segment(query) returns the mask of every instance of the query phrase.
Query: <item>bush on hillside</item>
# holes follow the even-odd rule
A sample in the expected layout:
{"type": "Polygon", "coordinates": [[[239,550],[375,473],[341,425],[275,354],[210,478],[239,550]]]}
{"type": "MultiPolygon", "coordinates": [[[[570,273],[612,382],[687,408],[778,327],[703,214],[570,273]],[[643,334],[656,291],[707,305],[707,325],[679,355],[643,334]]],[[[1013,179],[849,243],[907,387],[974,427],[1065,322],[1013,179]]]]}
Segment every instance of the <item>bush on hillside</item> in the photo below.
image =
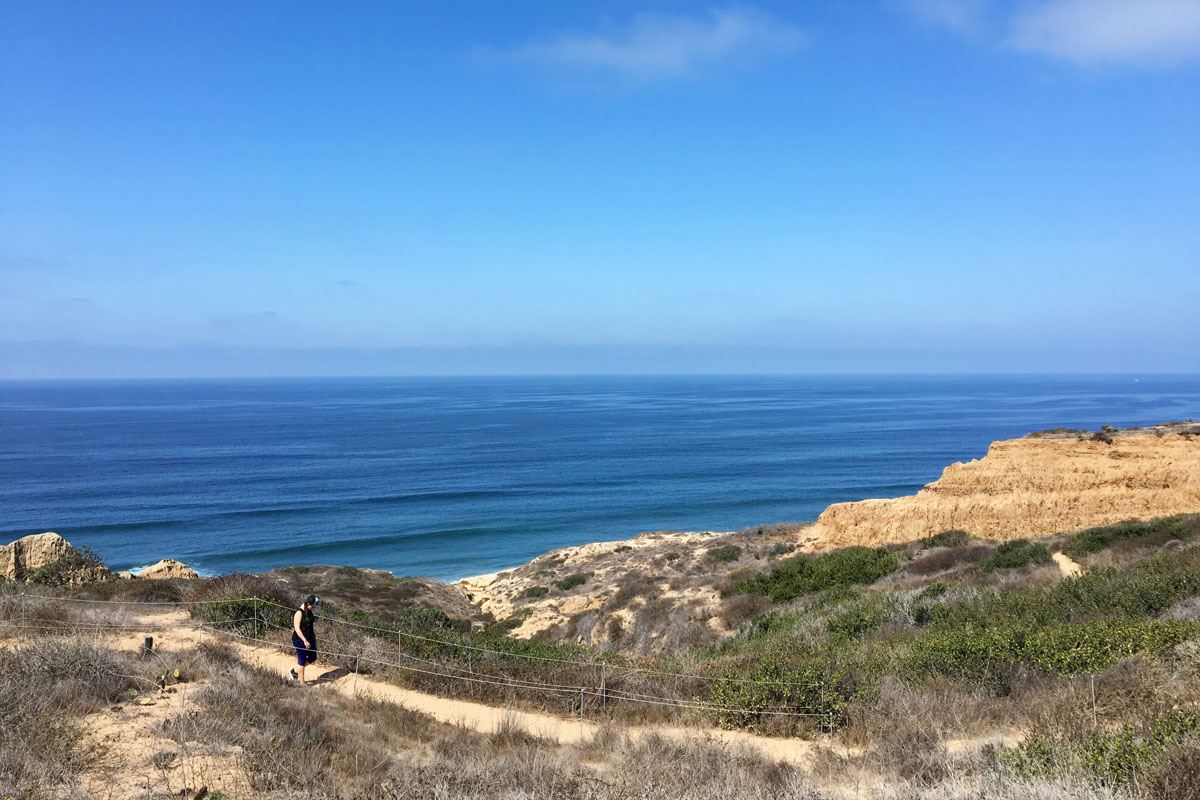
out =
{"type": "Polygon", "coordinates": [[[79,547],[70,547],[67,553],[55,561],[32,570],[25,577],[26,581],[33,584],[47,586],[66,586],[99,580],[109,575],[105,562],[86,545],[79,547]]]}
{"type": "Polygon", "coordinates": [[[1063,548],[1065,553],[1076,560],[1108,548],[1118,541],[1141,539],[1155,533],[1165,533],[1177,539],[1186,539],[1193,535],[1200,527],[1200,517],[1179,514],[1159,518],[1144,522],[1133,520],[1083,530],[1071,536],[1063,548]]]}
{"type": "Polygon", "coordinates": [[[739,546],[729,544],[710,549],[706,553],[707,558],[717,563],[729,563],[738,560],[741,556],[742,550],[739,546]]]}
{"type": "Polygon", "coordinates": [[[767,557],[771,559],[793,552],[796,546],[791,543],[779,542],[772,546],[767,553],[767,557]]]}
{"type": "Polygon", "coordinates": [[[523,590],[518,597],[522,599],[536,599],[544,596],[549,593],[549,588],[544,586],[530,586],[523,590]]]}
{"type": "Polygon", "coordinates": [[[582,573],[575,573],[553,583],[553,585],[561,591],[568,591],[586,582],[589,576],[582,573]]]}
{"type": "Polygon", "coordinates": [[[1200,739],[1200,717],[1190,711],[1175,711],[1157,719],[1153,724],[1140,729],[1130,722],[1117,731],[1095,731],[1081,737],[1046,737],[1033,734],[1016,746],[999,750],[997,760],[1016,777],[1028,780],[1048,777],[1071,771],[1081,771],[1107,784],[1126,785],[1137,783],[1159,772],[1160,764],[1167,762],[1178,746],[1200,739]]]}
{"type": "Polygon", "coordinates": [[[943,531],[939,533],[921,540],[922,544],[926,547],[959,547],[967,544],[971,536],[966,531],[955,529],[943,531]]]}
{"type": "Polygon", "coordinates": [[[992,552],[991,548],[981,545],[965,545],[967,546],[937,548],[905,564],[902,568],[902,574],[917,577],[924,577],[951,570],[970,566],[978,562],[992,552]]]}
{"type": "Polygon", "coordinates": [[[789,522],[778,522],[780,523],[761,524],[744,528],[738,531],[738,535],[743,536],[751,535],[758,536],[779,536],[791,534],[797,532],[805,527],[805,523],[789,522]]]}
{"type": "Polygon", "coordinates": [[[811,557],[801,556],[783,561],[769,572],[735,582],[724,594],[752,593],[765,594],[774,602],[788,602],[809,593],[856,584],[869,584],[894,571],[901,565],[899,557],[885,548],[852,547],[811,557]]]}
{"type": "Polygon", "coordinates": [[[1025,539],[1017,539],[1000,544],[991,556],[983,560],[981,564],[982,568],[989,572],[999,569],[1010,569],[1023,567],[1033,564],[1044,564],[1051,563],[1052,557],[1050,552],[1046,545],[1039,543],[1032,543],[1025,539]]]}
{"type": "Polygon", "coordinates": [[[205,622],[232,630],[240,634],[262,636],[273,629],[290,630],[294,613],[301,601],[278,582],[256,575],[234,573],[207,580],[193,593],[191,615],[205,622]]]}
{"type": "Polygon", "coordinates": [[[1141,655],[1153,656],[1200,634],[1200,624],[1184,622],[1164,622],[1153,620],[1101,620],[1073,625],[1061,625],[1032,632],[1025,628],[1014,625],[985,629],[969,628],[933,631],[913,641],[901,660],[901,672],[907,679],[920,682],[944,676],[960,679],[967,683],[995,689],[1004,683],[1014,666],[1027,664],[1056,675],[1067,676],[1099,672],[1125,658],[1141,655]]]}
{"type": "Polygon", "coordinates": [[[877,629],[884,623],[887,613],[880,593],[872,593],[860,601],[849,604],[849,606],[830,615],[826,623],[827,631],[836,636],[849,639],[877,629]]]}

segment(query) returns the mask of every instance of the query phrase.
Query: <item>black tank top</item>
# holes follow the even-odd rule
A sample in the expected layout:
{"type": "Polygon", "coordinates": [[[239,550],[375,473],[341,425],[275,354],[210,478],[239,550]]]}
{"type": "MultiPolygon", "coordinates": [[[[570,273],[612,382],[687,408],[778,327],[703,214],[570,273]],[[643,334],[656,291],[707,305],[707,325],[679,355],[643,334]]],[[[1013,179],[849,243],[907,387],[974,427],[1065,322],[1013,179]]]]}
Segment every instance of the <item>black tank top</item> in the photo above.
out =
{"type": "Polygon", "coordinates": [[[301,609],[301,614],[300,629],[304,637],[311,644],[315,643],[315,635],[313,625],[314,625],[315,615],[311,610],[301,609]]]}

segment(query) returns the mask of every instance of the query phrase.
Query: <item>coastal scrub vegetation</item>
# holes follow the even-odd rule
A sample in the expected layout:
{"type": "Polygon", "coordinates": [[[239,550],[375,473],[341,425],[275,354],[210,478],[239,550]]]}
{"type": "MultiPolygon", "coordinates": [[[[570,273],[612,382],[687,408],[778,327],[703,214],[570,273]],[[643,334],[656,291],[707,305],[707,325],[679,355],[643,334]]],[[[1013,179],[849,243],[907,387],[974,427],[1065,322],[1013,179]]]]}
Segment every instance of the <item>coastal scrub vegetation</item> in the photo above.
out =
{"type": "Polygon", "coordinates": [[[783,561],[768,573],[760,573],[734,582],[723,594],[757,593],[765,595],[775,602],[787,602],[813,592],[856,584],[868,584],[896,570],[900,565],[900,558],[886,548],[851,547],[816,556],[800,556],[783,561]]]}
{"type": "Polygon", "coordinates": [[[1080,560],[1106,549],[1119,542],[1144,540],[1156,534],[1164,534],[1150,544],[1161,544],[1167,537],[1179,540],[1190,539],[1200,528],[1200,517],[1179,514],[1157,518],[1146,522],[1134,520],[1082,530],[1070,536],[1064,544],[1063,551],[1073,559],[1080,560]]]}
{"type": "MultiPolygon", "coordinates": [[[[1197,515],[1184,515],[992,546],[969,543],[897,548],[854,548],[784,559],[765,572],[737,570],[727,586],[722,614],[738,633],[725,641],[675,642],[659,658],[645,659],[550,640],[547,635],[521,640],[508,635],[532,613],[529,607],[485,628],[431,607],[368,612],[323,602],[321,644],[325,662],[436,695],[578,716],[580,694],[530,691],[528,685],[593,687],[582,699],[586,719],[613,725],[700,722],[772,735],[816,737],[832,728],[849,752],[818,751],[814,776],[882,775],[913,797],[962,797],[984,785],[995,798],[1020,787],[1130,800],[1188,798],[1200,748],[1200,551],[1197,515]],[[1072,548],[1093,566],[1072,578],[1042,564],[1053,547],[1072,548]],[[1131,542],[1140,546],[1117,564],[1094,559],[1131,542]],[[1014,738],[996,742],[997,731],[1018,731],[1014,738]],[[944,559],[941,570],[929,569],[930,559],[944,559]]],[[[231,602],[193,606],[195,617],[211,625],[287,646],[294,593],[255,575],[162,585],[175,595],[231,602]]],[[[185,741],[233,740],[263,761],[262,778],[245,777],[253,791],[337,793],[330,786],[361,786],[332,764],[322,774],[335,783],[299,785],[271,765],[271,735],[279,752],[308,753],[312,742],[276,728],[275,718],[299,718],[287,693],[263,689],[268,698],[240,734],[230,727],[173,731],[185,741]]],[[[691,608],[657,596],[663,577],[644,572],[607,602],[612,617],[579,615],[562,637],[573,642],[601,624],[613,643],[645,636],[645,619],[681,631],[691,608]]],[[[112,581],[81,587],[2,587],[0,619],[57,626],[93,624],[119,611],[79,609],[53,599],[64,591],[86,598],[145,591],[136,581],[112,581]],[[20,605],[12,592],[42,592],[37,606],[20,605]]],[[[239,667],[204,707],[204,717],[226,715],[264,680],[239,667]]],[[[32,775],[39,766],[0,733],[4,775],[32,775]]],[[[512,736],[474,739],[471,746],[493,754],[536,744],[512,736]]],[[[117,689],[139,688],[151,676],[142,665],[125,665],[121,674],[136,676],[117,689]]],[[[408,780],[431,780],[435,772],[410,773],[418,758],[399,768],[408,780]]],[[[68,771],[86,768],[87,750],[76,750],[77,761],[63,761],[68,771]]],[[[64,753],[69,738],[43,752],[64,753]]]]}
{"type": "Polygon", "coordinates": [[[739,560],[742,554],[742,548],[736,545],[728,544],[718,547],[709,549],[706,554],[707,558],[716,563],[729,563],[739,560]]]}
{"type": "Polygon", "coordinates": [[[939,533],[921,540],[922,545],[927,548],[940,547],[959,547],[967,544],[970,539],[970,535],[966,531],[955,529],[943,531],[939,533]]]}
{"type": "Polygon", "coordinates": [[[32,570],[25,577],[26,581],[35,585],[50,586],[65,586],[89,582],[107,575],[108,571],[104,561],[87,545],[78,547],[71,546],[65,554],[55,561],[32,570]]]}
{"type": "Polygon", "coordinates": [[[568,591],[585,583],[588,579],[589,575],[581,573],[574,573],[554,582],[554,586],[561,591],[568,591]]]}
{"type": "Polygon", "coordinates": [[[1025,539],[1017,539],[1001,543],[991,555],[981,562],[982,568],[987,571],[994,571],[998,569],[1013,569],[1028,566],[1032,564],[1049,564],[1053,560],[1050,551],[1045,544],[1029,542],[1025,539]]]}

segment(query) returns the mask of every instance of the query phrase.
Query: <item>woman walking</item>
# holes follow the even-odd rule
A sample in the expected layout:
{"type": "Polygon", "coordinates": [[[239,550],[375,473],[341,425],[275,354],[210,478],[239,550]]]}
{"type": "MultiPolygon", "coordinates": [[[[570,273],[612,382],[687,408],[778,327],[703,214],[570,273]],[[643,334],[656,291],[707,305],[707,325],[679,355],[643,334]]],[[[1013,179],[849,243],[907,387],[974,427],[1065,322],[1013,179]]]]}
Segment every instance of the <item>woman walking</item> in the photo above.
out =
{"type": "Polygon", "coordinates": [[[300,609],[296,611],[293,621],[292,642],[296,650],[298,666],[290,671],[290,676],[301,684],[305,682],[305,666],[317,660],[317,644],[314,629],[315,616],[314,611],[319,602],[319,597],[310,594],[306,599],[300,609]]]}

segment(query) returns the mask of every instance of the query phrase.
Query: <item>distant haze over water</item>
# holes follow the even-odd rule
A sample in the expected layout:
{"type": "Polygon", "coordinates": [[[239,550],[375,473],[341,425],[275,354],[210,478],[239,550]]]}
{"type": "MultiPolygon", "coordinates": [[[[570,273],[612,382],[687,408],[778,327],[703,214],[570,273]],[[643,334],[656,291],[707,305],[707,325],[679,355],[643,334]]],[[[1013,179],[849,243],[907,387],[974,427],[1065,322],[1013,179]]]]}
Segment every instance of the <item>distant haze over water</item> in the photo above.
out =
{"type": "Polygon", "coordinates": [[[630,537],[648,530],[729,530],[759,523],[814,520],[829,503],[910,494],[938,477],[946,464],[983,457],[990,442],[1045,428],[1145,425],[1200,416],[1200,379],[1195,376],[972,376],[869,376],[414,378],[0,382],[0,542],[51,529],[96,551],[115,569],[133,568],[169,555],[210,574],[316,563],[347,564],[448,580],[516,565],[554,547],[630,537]]]}

